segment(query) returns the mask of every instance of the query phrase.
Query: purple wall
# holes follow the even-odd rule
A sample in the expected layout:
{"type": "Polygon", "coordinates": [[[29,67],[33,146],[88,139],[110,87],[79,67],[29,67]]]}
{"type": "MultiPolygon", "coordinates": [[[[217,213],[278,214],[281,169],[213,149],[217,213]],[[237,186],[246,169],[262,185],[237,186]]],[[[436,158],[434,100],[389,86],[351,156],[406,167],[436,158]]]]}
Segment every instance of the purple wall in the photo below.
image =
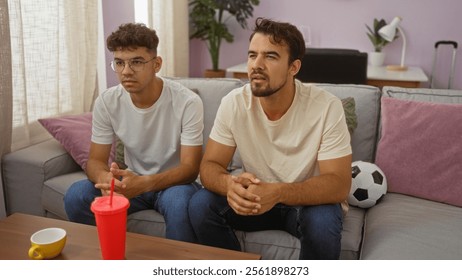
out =
{"type": "MultiPolygon", "coordinates": [[[[102,0],[103,18],[104,33],[105,43],[106,48],[106,38],[114,31],[118,28],[120,24],[134,21],[134,0],[102,0]]],[[[112,61],[113,57],[112,53],[105,48],[106,66],[107,86],[108,88],[118,84],[119,82],[116,75],[112,70],[109,64],[112,61]]]]}
{"type": "MultiPolygon", "coordinates": [[[[262,16],[282,21],[288,21],[299,26],[306,25],[310,27],[311,33],[312,47],[351,48],[366,52],[373,51],[372,46],[366,35],[366,29],[365,24],[371,25],[374,18],[384,18],[388,23],[396,16],[402,16],[401,27],[405,33],[407,40],[407,47],[405,64],[409,66],[418,66],[424,69],[425,73],[430,76],[432,68],[433,56],[435,52],[434,43],[439,40],[453,40],[462,45],[462,1],[458,0],[391,0],[385,1],[373,0],[262,0],[259,6],[255,8],[254,17],[262,16]]],[[[220,67],[226,68],[246,61],[246,56],[250,31],[241,29],[236,23],[232,23],[230,27],[236,39],[232,44],[224,43],[221,50],[220,67]]],[[[190,48],[190,77],[200,77],[205,69],[211,66],[209,55],[203,42],[196,39],[191,41],[190,48]]],[[[441,47],[438,52],[438,63],[435,78],[440,86],[446,86],[452,57],[452,47],[441,47]]],[[[385,47],[383,51],[386,55],[385,64],[400,64],[402,40],[399,38],[385,47]]],[[[458,53],[453,88],[462,89],[462,54],[458,53]]],[[[249,26],[253,27],[253,20],[249,20],[249,26]]]]}

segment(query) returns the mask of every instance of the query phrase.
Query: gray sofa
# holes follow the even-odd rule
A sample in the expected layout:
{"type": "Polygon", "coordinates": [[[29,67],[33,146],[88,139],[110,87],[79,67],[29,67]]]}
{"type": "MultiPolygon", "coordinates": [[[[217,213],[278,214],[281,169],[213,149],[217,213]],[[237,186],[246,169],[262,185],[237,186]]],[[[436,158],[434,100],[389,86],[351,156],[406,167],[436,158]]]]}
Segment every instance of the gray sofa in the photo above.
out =
{"type": "MultiPolygon", "coordinates": [[[[343,224],[341,259],[462,259],[462,208],[442,203],[398,193],[387,193],[378,204],[367,210],[351,206],[343,224]]],[[[84,172],[56,140],[50,139],[44,142],[5,155],[2,161],[2,167],[7,214],[19,212],[67,220],[63,205],[63,195],[72,182],[86,177],[84,172]]],[[[353,161],[374,162],[380,133],[380,111],[382,94],[397,98],[445,102],[447,93],[455,97],[450,102],[462,103],[462,91],[441,91],[426,89],[417,89],[385,88],[381,90],[373,86],[320,84],[324,88],[341,98],[355,97],[358,126],[352,135],[353,161]]],[[[265,231],[261,232],[236,232],[245,251],[261,254],[263,259],[297,259],[299,254],[299,240],[288,234],[280,231],[265,231]]],[[[197,92],[203,100],[205,117],[204,146],[213,123],[214,117],[222,97],[232,89],[243,85],[244,81],[232,79],[173,78],[197,92]]],[[[146,210],[128,216],[128,231],[157,236],[164,236],[164,222],[162,216],[153,210],[146,210]]],[[[240,161],[237,153],[232,162],[233,168],[239,168],[240,161]]]]}

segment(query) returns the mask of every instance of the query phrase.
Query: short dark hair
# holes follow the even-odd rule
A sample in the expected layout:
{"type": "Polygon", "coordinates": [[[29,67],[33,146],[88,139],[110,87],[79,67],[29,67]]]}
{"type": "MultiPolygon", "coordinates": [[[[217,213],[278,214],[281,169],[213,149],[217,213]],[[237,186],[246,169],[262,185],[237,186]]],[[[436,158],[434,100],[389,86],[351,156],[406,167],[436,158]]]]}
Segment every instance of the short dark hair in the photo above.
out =
{"type": "Polygon", "coordinates": [[[286,44],[289,49],[289,64],[297,59],[302,60],[305,54],[305,42],[302,33],[293,25],[289,23],[283,22],[279,22],[264,18],[258,17],[255,22],[255,26],[249,40],[252,40],[253,36],[257,33],[261,33],[270,36],[271,43],[278,44],[286,44]]]}
{"type": "Polygon", "coordinates": [[[150,51],[157,53],[157,48],[159,43],[159,39],[157,35],[155,30],[148,28],[145,24],[139,23],[127,23],[119,26],[118,30],[114,31],[108,36],[107,41],[107,48],[112,52],[119,50],[136,48],[141,47],[146,47],[150,51]]]}

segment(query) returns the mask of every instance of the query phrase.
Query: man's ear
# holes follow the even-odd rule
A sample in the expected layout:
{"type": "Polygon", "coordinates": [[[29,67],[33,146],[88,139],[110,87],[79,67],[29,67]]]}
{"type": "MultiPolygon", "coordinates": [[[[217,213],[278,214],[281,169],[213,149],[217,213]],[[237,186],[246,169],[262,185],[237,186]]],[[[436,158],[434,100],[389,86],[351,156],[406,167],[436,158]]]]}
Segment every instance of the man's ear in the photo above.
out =
{"type": "Polygon", "coordinates": [[[153,62],[155,71],[157,74],[160,70],[162,66],[162,58],[159,56],[157,56],[154,60],[154,64],[153,62]]]}
{"type": "Polygon", "coordinates": [[[301,60],[299,59],[297,59],[293,61],[290,66],[289,69],[290,74],[295,77],[296,75],[299,71],[301,67],[301,60]]]}

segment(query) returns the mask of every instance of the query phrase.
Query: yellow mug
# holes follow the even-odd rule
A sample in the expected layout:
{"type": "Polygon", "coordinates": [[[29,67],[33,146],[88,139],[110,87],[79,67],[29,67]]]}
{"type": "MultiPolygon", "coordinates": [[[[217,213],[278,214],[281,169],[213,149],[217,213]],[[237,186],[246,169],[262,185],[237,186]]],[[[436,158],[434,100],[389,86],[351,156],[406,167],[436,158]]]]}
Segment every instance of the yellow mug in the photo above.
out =
{"type": "Polygon", "coordinates": [[[47,228],[36,232],[30,237],[31,246],[28,252],[29,258],[38,260],[45,259],[50,259],[55,257],[59,255],[63,249],[65,245],[66,241],[66,230],[59,228],[47,228]]]}

